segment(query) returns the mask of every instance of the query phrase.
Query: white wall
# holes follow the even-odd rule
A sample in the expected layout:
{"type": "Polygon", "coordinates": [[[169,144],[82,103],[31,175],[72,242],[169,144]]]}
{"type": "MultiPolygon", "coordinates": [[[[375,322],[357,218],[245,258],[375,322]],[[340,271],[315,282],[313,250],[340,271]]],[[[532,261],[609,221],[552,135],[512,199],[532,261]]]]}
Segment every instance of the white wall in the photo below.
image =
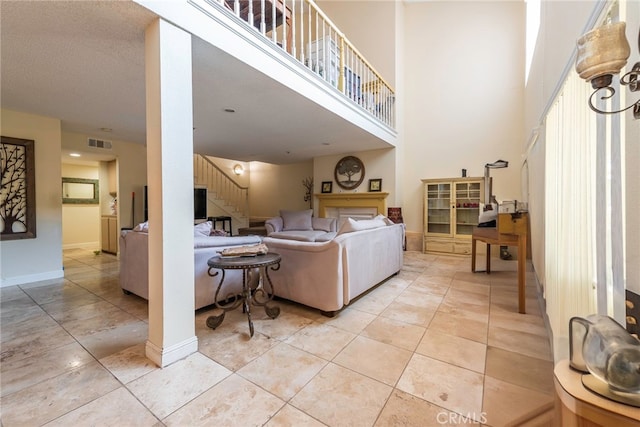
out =
{"type": "MultiPolygon", "coordinates": [[[[100,220],[100,204],[62,204],[62,238],[63,249],[78,248],[100,249],[100,239],[101,235],[100,220]]],[[[99,170],[97,165],[93,166],[83,165],[68,164],[62,163],[62,177],[70,178],[99,179],[99,170]]]]}
{"type": "Polygon", "coordinates": [[[0,242],[1,276],[0,286],[7,286],[54,278],[63,277],[62,252],[62,233],[61,224],[62,220],[61,195],[61,120],[2,109],[1,113],[2,135],[4,136],[34,140],[35,153],[36,229],[36,238],[0,242]]]}
{"type": "Polygon", "coordinates": [[[509,168],[492,170],[493,192],[498,199],[522,199],[520,185],[521,153],[523,144],[524,94],[524,2],[432,2],[406,3],[404,7],[404,77],[405,96],[401,101],[404,113],[403,204],[403,215],[409,231],[422,231],[422,178],[460,177],[462,168],[467,169],[467,176],[484,176],[484,164],[500,159],[509,161],[509,168]]]}

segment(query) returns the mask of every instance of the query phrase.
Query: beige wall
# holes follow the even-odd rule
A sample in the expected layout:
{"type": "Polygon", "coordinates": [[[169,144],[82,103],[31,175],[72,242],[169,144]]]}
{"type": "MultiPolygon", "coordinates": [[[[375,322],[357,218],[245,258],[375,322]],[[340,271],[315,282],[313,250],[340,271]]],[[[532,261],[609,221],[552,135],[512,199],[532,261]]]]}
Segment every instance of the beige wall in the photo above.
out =
{"type": "Polygon", "coordinates": [[[404,78],[405,96],[400,100],[404,113],[404,155],[402,164],[403,182],[403,213],[408,231],[422,231],[422,178],[461,177],[461,169],[467,169],[467,176],[483,176],[485,164],[500,159],[509,161],[509,168],[492,171],[494,193],[498,199],[521,199],[520,178],[524,106],[523,80],[524,72],[524,2],[473,2],[430,2],[406,3],[404,7],[404,78]]]}
{"type": "MultiPolygon", "coordinates": [[[[100,223],[100,204],[62,204],[62,239],[63,249],[76,248],[100,249],[100,238],[101,234],[100,223]]],[[[99,179],[99,170],[97,165],[93,166],[69,164],[62,163],[62,177],[72,178],[99,179]]]]}
{"type": "Polygon", "coordinates": [[[252,218],[262,218],[266,219],[278,215],[280,209],[295,210],[309,209],[309,202],[304,202],[305,189],[302,184],[302,180],[313,175],[313,161],[284,165],[275,165],[259,162],[250,162],[250,180],[249,203],[252,218]]]}
{"type": "MultiPolygon", "coordinates": [[[[112,150],[103,150],[87,146],[87,138],[96,136],[66,132],[62,133],[62,148],[83,152],[115,155],[117,162],[118,208],[119,223],[121,228],[132,227],[143,221],[143,208],[144,186],[147,182],[146,171],[147,171],[146,150],[145,145],[116,140],[113,140],[112,150]],[[135,217],[132,220],[132,201],[135,198],[135,217]],[[136,197],[131,196],[134,192],[136,197]]],[[[101,178],[101,193],[107,184],[101,178]]]]}
{"type": "Polygon", "coordinates": [[[61,167],[61,120],[2,109],[1,113],[2,135],[4,136],[34,140],[35,151],[36,217],[36,238],[0,242],[1,276],[0,286],[8,286],[59,277],[63,277],[62,253],[61,167]]]}

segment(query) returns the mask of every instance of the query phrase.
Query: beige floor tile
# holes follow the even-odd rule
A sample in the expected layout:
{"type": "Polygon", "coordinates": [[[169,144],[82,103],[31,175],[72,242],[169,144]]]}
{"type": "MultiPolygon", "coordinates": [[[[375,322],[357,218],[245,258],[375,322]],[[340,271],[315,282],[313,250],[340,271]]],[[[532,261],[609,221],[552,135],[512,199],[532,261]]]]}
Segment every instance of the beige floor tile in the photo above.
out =
{"type": "Polygon", "coordinates": [[[274,416],[265,425],[265,427],[324,427],[324,424],[301,411],[288,404],[287,404],[274,416]]]}
{"type": "Polygon", "coordinates": [[[417,348],[416,352],[429,357],[480,373],[484,373],[485,368],[486,348],[485,344],[474,341],[453,335],[446,334],[428,329],[417,348]]]}
{"type": "Polygon", "coordinates": [[[451,411],[463,414],[471,413],[481,415],[483,388],[483,375],[476,372],[471,371],[418,354],[414,354],[398,383],[397,388],[403,391],[426,400],[451,411]]]}
{"type": "Polygon", "coordinates": [[[411,305],[423,308],[429,311],[436,311],[443,299],[443,297],[429,293],[422,292],[411,288],[404,291],[396,297],[395,302],[411,305]]]}
{"type": "Polygon", "coordinates": [[[457,312],[450,313],[438,311],[435,315],[429,326],[429,330],[440,332],[465,338],[482,343],[486,343],[488,335],[488,320],[483,315],[478,319],[472,317],[459,316],[457,312]]]}
{"type": "Polygon", "coordinates": [[[544,393],[553,393],[553,373],[554,365],[552,361],[548,360],[543,360],[508,351],[493,347],[487,347],[487,353],[486,370],[485,374],[494,378],[530,389],[534,389],[544,393]]]}
{"type": "Polygon", "coordinates": [[[4,318],[1,327],[2,334],[0,339],[3,344],[19,340],[26,337],[38,335],[44,331],[51,330],[61,327],[50,316],[39,307],[35,310],[27,309],[29,315],[19,315],[16,313],[5,321],[4,318]]]}
{"type": "Polygon", "coordinates": [[[214,426],[241,426],[246,427],[263,425],[281,409],[285,402],[263,390],[257,386],[235,374],[234,374],[205,392],[163,420],[164,424],[170,427],[175,426],[179,427],[214,426]]]}
{"type": "MultiPolygon", "coordinates": [[[[265,314],[263,310],[259,310],[253,318],[255,330],[273,339],[283,340],[293,335],[305,327],[313,322],[313,321],[308,318],[293,313],[285,312],[281,312],[279,316],[275,319],[271,319],[265,314]]],[[[248,322],[246,325],[246,333],[249,334],[248,322]]]]}
{"type": "MultiPolygon", "coordinates": [[[[215,361],[230,370],[234,372],[265,353],[280,342],[258,332],[252,338],[246,333],[233,333],[226,335],[221,335],[220,339],[212,338],[204,340],[199,340],[199,352],[215,361]]],[[[212,332],[218,332],[217,330],[212,332]]]]}
{"type": "Polygon", "coordinates": [[[442,284],[434,283],[430,282],[424,278],[420,277],[410,285],[407,289],[409,289],[420,292],[423,292],[442,297],[448,292],[449,288],[449,284],[442,284]]]}
{"type": "Polygon", "coordinates": [[[47,427],[52,427],[56,426],[63,427],[85,425],[89,418],[91,421],[92,425],[115,426],[131,426],[142,427],[147,426],[151,427],[156,425],[160,421],[149,412],[125,387],[121,387],[77,409],[72,411],[57,419],[44,425],[47,427]]]}
{"type": "Polygon", "coordinates": [[[98,362],[92,362],[84,366],[57,376],[2,398],[0,402],[2,409],[2,427],[41,425],[81,406],[119,387],[118,381],[105,369],[98,362]]]}
{"type": "Polygon", "coordinates": [[[76,338],[80,343],[84,347],[97,359],[101,359],[108,356],[133,346],[146,342],[148,338],[148,324],[135,318],[135,321],[121,324],[113,324],[111,328],[102,330],[93,334],[85,335],[76,338]]]}
{"type": "Polygon", "coordinates": [[[350,343],[334,358],[333,362],[391,386],[395,385],[411,357],[412,352],[365,337],[358,336],[350,343]]]}
{"type": "MultiPolygon", "coordinates": [[[[489,285],[491,280],[491,276],[484,273],[472,272],[470,268],[470,259],[469,262],[469,266],[468,270],[464,271],[457,271],[454,276],[454,280],[457,280],[474,283],[479,283],[489,285]]],[[[484,258],[481,262],[479,257],[475,266],[484,266],[484,258]]]]}
{"type": "Polygon", "coordinates": [[[359,333],[377,317],[375,315],[348,307],[342,310],[333,318],[323,317],[316,320],[316,322],[339,328],[340,329],[357,334],[359,333]]]}
{"type": "Polygon", "coordinates": [[[142,343],[123,350],[101,359],[100,363],[107,368],[121,383],[126,384],[145,375],[150,372],[159,369],[151,360],[146,357],[145,352],[145,343],[142,343]]]}
{"type": "MultiPolygon", "coordinates": [[[[466,289],[469,288],[468,283],[465,287],[459,282],[452,281],[451,287],[444,299],[443,302],[454,305],[476,305],[488,309],[490,300],[489,292],[470,292],[466,289]]],[[[486,288],[482,285],[475,285],[470,286],[475,290],[486,288]]]]}
{"type": "Polygon", "coordinates": [[[329,363],[320,373],[291,400],[290,404],[326,424],[334,427],[347,426],[367,426],[373,424],[391,392],[393,388],[345,368],[329,363]]]}
{"type": "Polygon", "coordinates": [[[66,324],[65,328],[71,333],[75,335],[78,328],[73,328],[74,324],[81,324],[86,320],[101,316],[107,316],[116,314],[122,312],[119,308],[108,302],[99,298],[94,301],[88,302],[85,304],[79,304],[75,302],[70,303],[66,303],[55,302],[42,305],[42,308],[59,323],[66,324]],[[68,329],[66,326],[72,326],[68,329]]]}
{"type": "Polygon", "coordinates": [[[24,289],[24,290],[36,303],[41,305],[57,301],[68,300],[83,297],[93,297],[97,299],[95,296],[85,289],[73,283],[67,281],[63,284],[43,286],[24,289]]]}
{"type": "Polygon", "coordinates": [[[415,350],[426,329],[425,327],[410,324],[383,317],[376,317],[363,331],[361,335],[378,341],[411,351],[415,350]]]}
{"type": "Polygon", "coordinates": [[[486,414],[488,424],[492,426],[503,426],[536,410],[541,407],[553,404],[553,395],[543,393],[515,385],[486,376],[484,386],[483,410],[486,414]]]}
{"type": "Polygon", "coordinates": [[[255,359],[237,371],[237,374],[284,400],[287,401],[292,397],[318,373],[328,362],[306,352],[297,349],[284,343],[280,343],[261,356],[255,359]]]}
{"type": "Polygon", "coordinates": [[[433,307],[429,308],[421,307],[393,301],[381,314],[381,316],[398,321],[420,326],[428,326],[437,310],[433,307]]]}
{"type": "Polygon", "coordinates": [[[454,315],[454,316],[470,320],[480,321],[486,323],[488,322],[490,308],[489,304],[480,304],[464,302],[461,302],[459,298],[447,298],[449,294],[447,294],[438,309],[438,312],[446,313],[454,315]]]}
{"type": "Polygon", "coordinates": [[[359,298],[355,301],[350,304],[350,307],[357,310],[362,311],[376,315],[378,315],[386,309],[390,305],[394,298],[389,298],[388,296],[374,293],[369,293],[359,298]]]}
{"type": "Polygon", "coordinates": [[[218,383],[232,373],[224,367],[199,353],[195,353],[162,369],[155,370],[125,385],[157,418],[164,418],[218,383]]]}
{"type": "Polygon", "coordinates": [[[326,360],[331,360],[350,342],[355,338],[356,334],[327,325],[313,323],[289,338],[285,340],[287,344],[315,355],[326,360]]]}
{"type": "Polygon", "coordinates": [[[519,332],[497,327],[490,327],[488,337],[488,345],[532,357],[544,360],[552,360],[550,345],[548,339],[535,334],[531,334],[524,332],[519,332]]]}
{"type": "Polygon", "coordinates": [[[4,362],[0,365],[1,395],[5,396],[21,390],[38,383],[52,378],[87,364],[94,361],[94,358],[76,342],[72,342],[66,345],[50,349],[48,351],[38,352],[32,356],[8,362],[4,362]]]}
{"type": "Polygon", "coordinates": [[[470,296],[475,295],[479,295],[483,301],[489,296],[491,292],[491,286],[487,283],[470,281],[459,279],[458,280],[457,276],[451,281],[451,289],[458,292],[462,292],[470,296]]]}
{"type": "Polygon", "coordinates": [[[490,327],[498,327],[519,332],[524,332],[545,337],[547,337],[547,330],[542,317],[531,314],[523,314],[515,312],[509,312],[501,310],[495,310],[492,308],[490,312],[489,323],[490,327]]]}
{"type": "Polygon", "coordinates": [[[479,426],[475,420],[482,421],[482,414],[463,415],[448,411],[438,406],[405,392],[395,389],[390,396],[388,401],[375,424],[376,427],[417,427],[440,426],[479,426]]]}
{"type": "Polygon", "coordinates": [[[42,327],[37,329],[38,323],[33,323],[34,328],[15,336],[12,332],[7,334],[3,326],[2,331],[2,349],[1,362],[6,363],[36,355],[61,347],[74,342],[73,337],[57,324],[44,326],[44,321],[42,327]],[[10,339],[5,341],[5,335],[10,335],[10,339]]]}

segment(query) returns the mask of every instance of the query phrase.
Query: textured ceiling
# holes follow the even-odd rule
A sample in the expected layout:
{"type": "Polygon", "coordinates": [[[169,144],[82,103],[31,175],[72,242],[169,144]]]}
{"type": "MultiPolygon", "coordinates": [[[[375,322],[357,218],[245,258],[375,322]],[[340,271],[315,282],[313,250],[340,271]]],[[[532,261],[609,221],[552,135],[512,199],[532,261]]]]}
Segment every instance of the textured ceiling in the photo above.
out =
{"type": "MultiPolygon", "coordinates": [[[[130,1],[51,1],[43,2],[2,0],[0,4],[1,80],[1,104],[3,108],[62,119],[63,131],[83,133],[98,138],[145,144],[144,30],[157,17],[146,9],[130,1]],[[113,129],[110,133],[102,132],[102,128],[113,129]]],[[[383,143],[347,121],[216,48],[195,37],[192,44],[193,62],[194,143],[196,152],[215,156],[247,161],[255,160],[273,163],[288,163],[306,160],[317,156],[389,147],[383,143]],[[228,106],[238,111],[230,114],[223,111],[228,106]]]]}

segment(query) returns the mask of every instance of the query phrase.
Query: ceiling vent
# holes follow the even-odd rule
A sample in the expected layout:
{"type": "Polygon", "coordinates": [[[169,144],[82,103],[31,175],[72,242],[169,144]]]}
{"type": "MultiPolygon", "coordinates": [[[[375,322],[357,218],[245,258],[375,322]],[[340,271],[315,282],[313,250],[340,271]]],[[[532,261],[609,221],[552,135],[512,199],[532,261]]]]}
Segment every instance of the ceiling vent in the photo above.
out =
{"type": "Polygon", "coordinates": [[[88,146],[102,149],[106,149],[111,150],[112,148],[112,142],[110,141],[93,138],[88,138],[88,146]]]}

